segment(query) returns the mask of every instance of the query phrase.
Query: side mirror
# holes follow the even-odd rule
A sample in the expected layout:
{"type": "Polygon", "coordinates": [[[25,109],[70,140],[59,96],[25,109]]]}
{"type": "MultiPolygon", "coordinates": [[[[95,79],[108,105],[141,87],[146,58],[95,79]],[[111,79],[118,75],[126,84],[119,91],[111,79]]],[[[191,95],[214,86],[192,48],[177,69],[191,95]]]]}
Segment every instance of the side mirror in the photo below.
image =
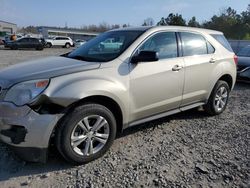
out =
{"type": "Polygon", "coordinates": [[[138,55],[133,56],[131,59],[131,63],[135,64],[139,62],[148,62],[157,61],[159,60],[158,53],[155,51],[140,51],[138,55]]]}

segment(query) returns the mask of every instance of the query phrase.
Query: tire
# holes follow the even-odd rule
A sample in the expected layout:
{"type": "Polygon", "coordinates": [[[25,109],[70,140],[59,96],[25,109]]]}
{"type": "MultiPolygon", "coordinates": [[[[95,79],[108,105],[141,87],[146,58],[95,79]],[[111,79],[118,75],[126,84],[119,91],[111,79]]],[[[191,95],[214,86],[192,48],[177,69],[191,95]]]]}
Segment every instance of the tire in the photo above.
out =
{"type": "Polygon", "coordinates": [[[111,111],[105,107],[101,105],[97,104],[85,104],[74,109],[68,114],[64,117],[56,131],[56,145],[58,150],[64,158],[68,161],[73,164],[84,164],[94,160],[104,155],[106,151],[110,148],[115,138],[116,134],[116,121],[111,111]],[[101,126],[93,126],[95,124],[101,126]],[[86,125],[89,124],[89,126],[86,125]]]}
{"type": "Polygon", "coordinates": [[[41,46],[39,47],[37,47],[36,50],[41,51],[43,50],[43,47],[41,46]]]}
{"type": "Polygon", "coordinates": [[[70,44],[68,43],[66,43],[65,46],[65,48],[70,48],[70,44]]]}
{"type": "Polygon", "coordinates": [[[210,115],[217,115],[222,113],[226,108],[228,101],[230,90],[228,83],[224,81],[220,80],[219,80],[214,87],[207,103],[204,107],[205,111],[210,115]]]}
{"type": "Polygon", "coordinates": [[[13,46],[12,48],[11,46],[11,50],[18,50],[18,47],[17,46],[13,46]]]}
{"type": "Polygon", "coordinates": [[[47,43],[46,45],[49,49],[50,47],[51,49],[52,45],[51,43],[47,43]]]}

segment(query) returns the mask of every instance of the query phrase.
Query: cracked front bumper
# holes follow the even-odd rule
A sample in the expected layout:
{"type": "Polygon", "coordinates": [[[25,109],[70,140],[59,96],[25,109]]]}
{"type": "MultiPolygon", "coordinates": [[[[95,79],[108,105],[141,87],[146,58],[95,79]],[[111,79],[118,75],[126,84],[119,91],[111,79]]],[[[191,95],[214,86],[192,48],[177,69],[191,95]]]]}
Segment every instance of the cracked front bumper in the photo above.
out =
{"type": "Polygon", "coordinates": [[[45,162],[47,157],[47,151],[51,135],[58,121],[62,116],[61,114],[49,115],[51,114],[39,114],[32,110],[30,107],[26,106],[18,107],[11,103],[7,102],[0,102],[0,140],[5,143],[9,145],[18,153],[20,157],[28,161],[41,162],[45,162]]]}

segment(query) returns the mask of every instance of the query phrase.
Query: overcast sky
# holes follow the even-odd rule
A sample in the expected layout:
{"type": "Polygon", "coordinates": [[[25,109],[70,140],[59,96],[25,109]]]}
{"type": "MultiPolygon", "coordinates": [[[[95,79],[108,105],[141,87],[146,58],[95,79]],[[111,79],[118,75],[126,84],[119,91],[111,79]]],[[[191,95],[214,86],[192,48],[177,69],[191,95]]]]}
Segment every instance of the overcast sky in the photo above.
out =
{"type": "Polygon", "coordinates": [[[167,17],[169,13],[177,13],[182,14],[185,19],[189,19],[193,16],[196,16],[197,20],[201,22],[210,19],[212,15],[217,14],[223,9],[230,6],[239,13],[246,10],[248,4],[250,4],[250,0],[170,0],[0,0],[0,20],[16,23],[19,27],[24,26],[33,25],[38,26],[42,25],[51,26],[59,26],[64,27],[67,22],[67,27],[80,27],[84,25],[97,24],[104,22],[111,24],[128,24],[135,26],[141,25],[144,19],[149,17],[153,18],[155,22],[159,21],[161,17],[167,17]]]}

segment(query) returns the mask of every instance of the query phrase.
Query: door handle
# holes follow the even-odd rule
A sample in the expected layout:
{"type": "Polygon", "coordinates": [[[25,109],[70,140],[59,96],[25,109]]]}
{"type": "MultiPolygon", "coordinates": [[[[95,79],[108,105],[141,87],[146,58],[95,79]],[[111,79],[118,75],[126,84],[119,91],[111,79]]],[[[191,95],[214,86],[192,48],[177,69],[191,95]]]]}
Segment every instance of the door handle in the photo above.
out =
{"type": "Polygon", "coordinates": [[[215,63],[216,61],[216,59],[215,58],[211,58],[209,62],[211,63],[215,63]]]}
{"type": "Polygon", "coordinates": [[[182,69],[183,67],[179,65],[175,65],[172,69],[172,71],[178,71],[182,69]]]}

